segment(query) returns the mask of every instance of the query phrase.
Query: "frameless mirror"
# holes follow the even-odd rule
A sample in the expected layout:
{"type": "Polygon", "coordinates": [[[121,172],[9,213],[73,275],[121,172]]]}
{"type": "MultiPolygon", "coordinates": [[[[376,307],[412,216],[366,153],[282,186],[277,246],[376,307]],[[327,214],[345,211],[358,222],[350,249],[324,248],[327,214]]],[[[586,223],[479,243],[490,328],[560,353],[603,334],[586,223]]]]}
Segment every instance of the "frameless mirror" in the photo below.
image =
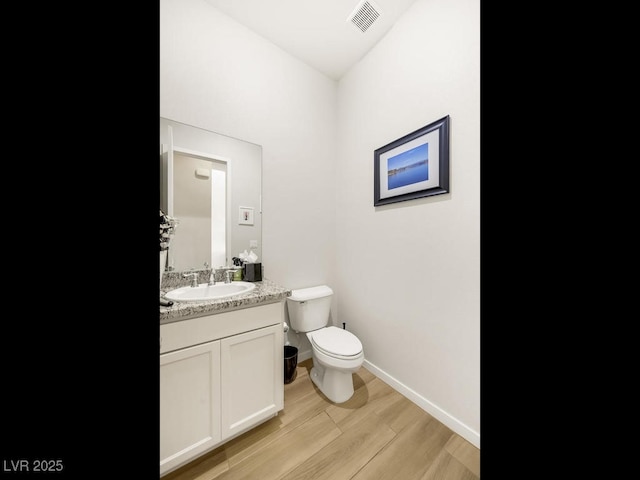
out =
{"type": "Polygon", "coordinates": [[[169,244],[166,269],[178,271],[204,268],[205,263],[216,268],[232,264],[232,258],[243,252],[252,250],[262,259],[261,220],[262,146],[168,119],[160,116],[160,208],[179,223],[169,244]]]}

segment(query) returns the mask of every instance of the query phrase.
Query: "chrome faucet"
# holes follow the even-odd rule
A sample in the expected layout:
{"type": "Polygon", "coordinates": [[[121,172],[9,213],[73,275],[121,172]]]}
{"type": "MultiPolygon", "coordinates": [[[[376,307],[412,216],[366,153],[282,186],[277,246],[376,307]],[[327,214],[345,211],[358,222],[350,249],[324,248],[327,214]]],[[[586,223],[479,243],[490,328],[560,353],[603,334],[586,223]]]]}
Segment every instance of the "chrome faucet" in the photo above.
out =
{"type": "Polygon", "coordinates": [[[191,281],[190,285],[192,288],[198,286],[198,273],[196,272],[192,272],[190,273],[185,273],[182,275],[184,279],[185,278],[191,277],[191,281]]]}
{"type": "Polygon", "coordinates": [[[209,269],[210,271],[208,286],[211,286],[216,284],[215,275],[215,269],[212,267],[210,270],[209,267],[208,262],[205,262],[204,264],[205,270],[209,269]]]}
{"type": "Polygon", "coordinates": [[[222,266],[216,269],[212,269],[211,279],[209,285],[215,285],[215,274],[219,273],[223,276],[224,284],[228,284],[232,282],[232,274],[236,272],[238,269],[234,267],[226,266],[222,266]]]}
{"type": "Polygon", "coordinates": [[[224,283],[228,283],[227,284],[232,282],[232,279],[233,273],[234,275],[237,270],[238,269],[226,269],[225,274],[226,274],[224,283]]]}

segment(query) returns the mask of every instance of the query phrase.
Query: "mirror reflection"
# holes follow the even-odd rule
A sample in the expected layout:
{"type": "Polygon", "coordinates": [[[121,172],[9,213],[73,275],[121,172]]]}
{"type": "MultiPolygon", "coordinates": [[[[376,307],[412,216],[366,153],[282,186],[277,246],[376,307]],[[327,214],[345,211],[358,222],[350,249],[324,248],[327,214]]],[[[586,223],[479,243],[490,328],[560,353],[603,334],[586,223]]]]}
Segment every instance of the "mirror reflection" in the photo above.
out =
{"type": "Polygon", "coordinates": [[[261,259],[261,200],[262,146],[164,118],[160,116],[160,208],[179,222],[168,249],[166,269],[178,271],[206,268],[204,263],[213,268],[232,265],[232,258],[245,251],[253,251],[261,259]]]}

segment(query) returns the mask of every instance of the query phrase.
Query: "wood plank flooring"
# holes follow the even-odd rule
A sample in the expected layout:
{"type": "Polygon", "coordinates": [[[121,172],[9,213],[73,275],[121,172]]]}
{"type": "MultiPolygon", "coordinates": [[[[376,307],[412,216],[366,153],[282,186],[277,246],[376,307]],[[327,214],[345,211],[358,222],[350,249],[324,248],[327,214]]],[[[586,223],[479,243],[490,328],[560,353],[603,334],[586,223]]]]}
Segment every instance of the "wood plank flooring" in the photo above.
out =
{"type": "Polygon", "coordinates": [[[480,478],[480,450],[474,446],[363,368],[354,374],[354,396],[343,404],[335,404],[327,399],[310,380],[309,373],[312,366],[312,358],[298,364],[296,380],[284,387],[284,410],[276,417],[234,439],[188,464],[164,476],[162,480],[370,480],[374,479],[415,480],[476,480],[480,478]]]}

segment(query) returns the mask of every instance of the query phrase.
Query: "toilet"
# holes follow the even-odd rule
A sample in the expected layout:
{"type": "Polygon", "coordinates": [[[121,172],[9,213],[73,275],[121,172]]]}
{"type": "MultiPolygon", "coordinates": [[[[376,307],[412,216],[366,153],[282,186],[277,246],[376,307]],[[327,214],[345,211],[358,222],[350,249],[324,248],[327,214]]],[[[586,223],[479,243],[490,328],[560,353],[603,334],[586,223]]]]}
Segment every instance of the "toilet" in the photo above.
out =
{"type": "Polygon", "coordinates": [[[313,366],[310,373],[312,381],[329,400],[336,403],[342,403],[348,400],[354,393],[352,374],[360,368],[364,360],[364,354],[361,342],[355,335],[343,329],[328,325],[331,302],[333,292],[330,287],[323,285],[312,287],[292,290],[291,295],[287,297],[290,326],[296,332],[306,333],[312,348],[313,366]]]}

